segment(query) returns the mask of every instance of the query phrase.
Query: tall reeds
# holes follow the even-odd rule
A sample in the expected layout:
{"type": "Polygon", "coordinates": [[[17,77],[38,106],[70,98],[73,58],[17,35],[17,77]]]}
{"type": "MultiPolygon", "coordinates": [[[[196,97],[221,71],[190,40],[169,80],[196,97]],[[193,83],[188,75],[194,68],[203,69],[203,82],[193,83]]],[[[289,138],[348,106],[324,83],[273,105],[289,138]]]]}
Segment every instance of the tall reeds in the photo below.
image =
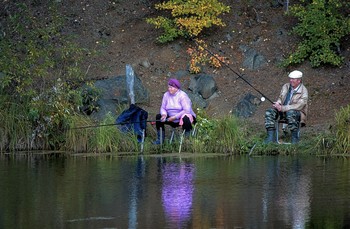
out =
{"type": "MultiPolygon", "coordinates": [[[[145,143],[141,146],[132,130],[126,133],[121,131],[115,123],[115,118],[110,113],[102,122],[97,122],[85,115],[67,115],[55,132],[45,132],[46,128],[38,129],[41,125],[33,126],[28,108],[23,105],[12,103],[1,97],[0,106],[0,151],[43,150],[55,150],[76,153],[118,153],[138,154],[142,148],[144,154],[178,152],[180,148],[180,140],[179,136],[170,144],[167,138],[162,146],[152,144],[155,137],[148,127],[145,143]],[[55,141],[59,144],[50,144],[55,141]]],[[[336,114],[336,123],[333,133],[325,134],[320,134],[311,138],[307,138],[301,143],[296,146],[284,146],[278,145],[269,147],[264,144],[256,145],[265,136],[253,126],[236,117],[231,115],[217,119],[211,119],[199,112],[194,134],[189,137],[185,137],[181,147],[181,152],[203,153],[248,154],[254,144],[254,154],[288,154],[297,152],[305,148],[308,152],[329,153],[334,155],[343,154],[349,154],[350,150],[350,105],[341,109],[336,114]]]]}
{"type": "Polygon", "coordinates": [[[243,142],[244,134],[240,130],[239,123],[238,119],[234,116],[227,116],[218,121],[217,122],[211,134],[210,133],[211,138],[212,148],[219,152],[226,153],[239,153],[240,146],[243,142]]]}
{"type": "Polygon", "coordinates": [[[8,102],[2,97],[0,104],[0,152],[9,151],[21,150],[30,148],[31,144],[31,125],[27,118],[26,113],[26,108],[20,105],[13,103],[8,102]]]}
{"type": "Polygon", "coordinates": [[[75,116],[70,119],[70,123],[65,135],[65,142],[64,147],[65,151],[76,152],[89,152],[102,153],[109,152],[113,153],[124,152],[134,152],[138,150],[138,143],[136,137],[131,132],[123,133],[119,130],[117,125],[114,126],[115,120],[109,113],[104,120],[97,124],[92,120],[86,118],[86,116],[75,116]]]}
{"type": "Polygon", "coordinates": [[[201,119],[197,125],[197,134],[192,138],[190,140],[191,145],[190,150],[193,152],[220,153],[226,153],[233,154],[242,153],[245,143],[245,138],[246,134],[243,130],[244,126],[242,126],[237,117],[230,115],[217,120],[210,120],[206,119],[202,120],[201,119]],[[203,121],[205,122],[205,125],[201,125],[203,121]]]}
{"type": "Polygon", "coordinates": [[[350,105],[343,107],[336,113],[335,121],[336,119],[336,137],[334,149],[337,153],[341,153],[346,154],[344,153],[350,154],[350,105]]]}

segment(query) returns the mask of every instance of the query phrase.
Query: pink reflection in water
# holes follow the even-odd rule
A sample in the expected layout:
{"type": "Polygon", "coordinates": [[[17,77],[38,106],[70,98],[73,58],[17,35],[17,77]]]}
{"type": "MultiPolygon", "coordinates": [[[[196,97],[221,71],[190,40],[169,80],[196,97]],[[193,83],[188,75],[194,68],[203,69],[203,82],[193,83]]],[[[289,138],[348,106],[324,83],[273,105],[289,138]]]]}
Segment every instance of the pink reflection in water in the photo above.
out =
{"type": "Polygon", "coordinates": [[[182,226],[191,219],[192,207],[192,197],[194,189],[193,180],[194,168],[194,164],[174,163],[170,163],[168,164],[164,164],[162,168],[162,176],[163,180],[162,189],[162,201],[165,214],[169,222],[171,227],[178,228],[182,226]]]}

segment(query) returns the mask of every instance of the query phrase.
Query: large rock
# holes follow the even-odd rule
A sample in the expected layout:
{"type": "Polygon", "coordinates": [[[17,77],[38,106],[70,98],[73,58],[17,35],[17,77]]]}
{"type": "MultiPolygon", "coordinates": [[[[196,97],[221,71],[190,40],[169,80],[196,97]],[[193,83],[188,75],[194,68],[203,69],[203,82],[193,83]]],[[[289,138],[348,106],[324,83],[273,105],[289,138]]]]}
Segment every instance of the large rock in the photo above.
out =
{"type": "Polygon", "coordinates": [[[243,67],[252,70],[256,70],[260,68],[262,66],[267,63],[266,58],[255,50],[244,45],[242,45],[239,47],[241,51],[242,51],[245,58],[243,62],[243,67]]]}
{"type": "Polygon", "coordinates": [[[184,90],[188,95],[191,100],[191,101],[193,105],[193,107],[201,108],[202,109],[206,108],[208,106],[208,102],[201,97],[198,93],[194,93],[190,91],[186,91],[184,90]]]}
{"type": "MultiPolygon", "coordinates": [[[[94,87],[99,91],[99,97],[96,103],[99,109],[90,115],[95,119],[102,120],[109,111],[112,115],[115,115],[117,107],[122,104],[129,104],[130,100],[128,93],[127,85],[126,80],[126,75],[121,76],[117,76],[108,78],[109,79],[98,80],[94,83],[94,87]]],[[[136,104],[149,103],[149,94],[147,90],[143,85],[141,80],[135,75],[134,86],[135,102],[136,104]]]]}
{"type": "Polygon", "coordinates": [[[211,97],[217,90],[217,86],[215,81],[212,76],[204,74],[200,74],[192,78],[190,83],[189,88],[193,93],[197,93],[201,95],[204,99],[207,99],[211,97]]]}
{"type": "Polygon", "coordinates": [[[256,110],[258,105],[260,105],[261,102],[258,97],[255,96],[249,93],[240,101],[239,101],[235,109],[235,112],[234,112],[237,117],[241,117],[246,118],[250,117],[254,114],[256,110]]]}

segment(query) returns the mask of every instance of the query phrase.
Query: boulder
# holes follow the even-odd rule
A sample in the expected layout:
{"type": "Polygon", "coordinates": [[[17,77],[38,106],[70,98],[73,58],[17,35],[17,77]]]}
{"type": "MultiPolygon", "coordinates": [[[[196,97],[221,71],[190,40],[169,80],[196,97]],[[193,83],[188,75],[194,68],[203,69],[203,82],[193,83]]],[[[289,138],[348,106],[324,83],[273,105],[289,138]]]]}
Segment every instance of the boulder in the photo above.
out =
{"type": "Polygon", "coordinates": [[[257,108],[257,106],[261,104],[261,102],[259,98],[255,96],[250,93],[249,93],[245,95],[243,99],[239,101],[237,105],[236,104],[235,112],[234,112],[237,117],[241,117],[246,118],[251,117],[255,112],[257,108]]]}
{"type": "Polygon", "coordinates": [[[207,99],[211,97],[217,90],[217,86],[215,81],[213,77],[209,75],[203,74],[199,74],[194,77],[191,78],[191,82],[190,83],[189,88],[193,93],[197,93],[203,97],[203,99],[207,99]]]}
{"type": "Polygon", "coordinates": [[[260,68],[262,66],[267,63],[266,58],[255,50],[244,45],[242,45],[239,47],[242,51],[245,58],[243,62],[243,67],[252,70],[256,70],[260,68]]]}
{"type": "MultiPolygon", "coordinates": [[[[94,86],[99,92],[99,97],[96,102],[97,110],[91,113],[91,116],[96,119],[101,120],[105,117],[109,111],[112,115],[115,115],[117,107],[122,104],[129,104],[130,100],[127,87],[126,76],[122,75],[123,76],[116,76],[105,79],[95,81],[94,86]]],[[[135,104],[149,103],[149,94],[147,90],[143,85],[139,77],[135,76],[134,85],[135,104]]]]}
{"type": "Polygon", "coordinates": [[[191,100],[193,107],[193,108],[196,107],[203,109],[207,107],[208,106],[208,102],[201,97],[198,93],[194,93],[190,91],[186,91],[184,90],[188,95],[191,100]]]}

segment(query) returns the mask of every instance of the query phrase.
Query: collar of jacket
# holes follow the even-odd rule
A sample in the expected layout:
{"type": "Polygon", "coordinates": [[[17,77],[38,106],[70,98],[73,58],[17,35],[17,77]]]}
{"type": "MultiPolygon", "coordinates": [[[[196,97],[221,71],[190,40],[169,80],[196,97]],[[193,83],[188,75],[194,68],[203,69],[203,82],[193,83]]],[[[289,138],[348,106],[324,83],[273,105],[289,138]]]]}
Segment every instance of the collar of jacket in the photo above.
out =
{"type": "Polygon", "coordinates": [[[297,87],[296,89],[293,89],[291,85],[289,83],[289,88],[292,88],[293,92],[293,94],[297,93],[301,93],[301,89],[302,83],[300,83],[297,87]]]}

